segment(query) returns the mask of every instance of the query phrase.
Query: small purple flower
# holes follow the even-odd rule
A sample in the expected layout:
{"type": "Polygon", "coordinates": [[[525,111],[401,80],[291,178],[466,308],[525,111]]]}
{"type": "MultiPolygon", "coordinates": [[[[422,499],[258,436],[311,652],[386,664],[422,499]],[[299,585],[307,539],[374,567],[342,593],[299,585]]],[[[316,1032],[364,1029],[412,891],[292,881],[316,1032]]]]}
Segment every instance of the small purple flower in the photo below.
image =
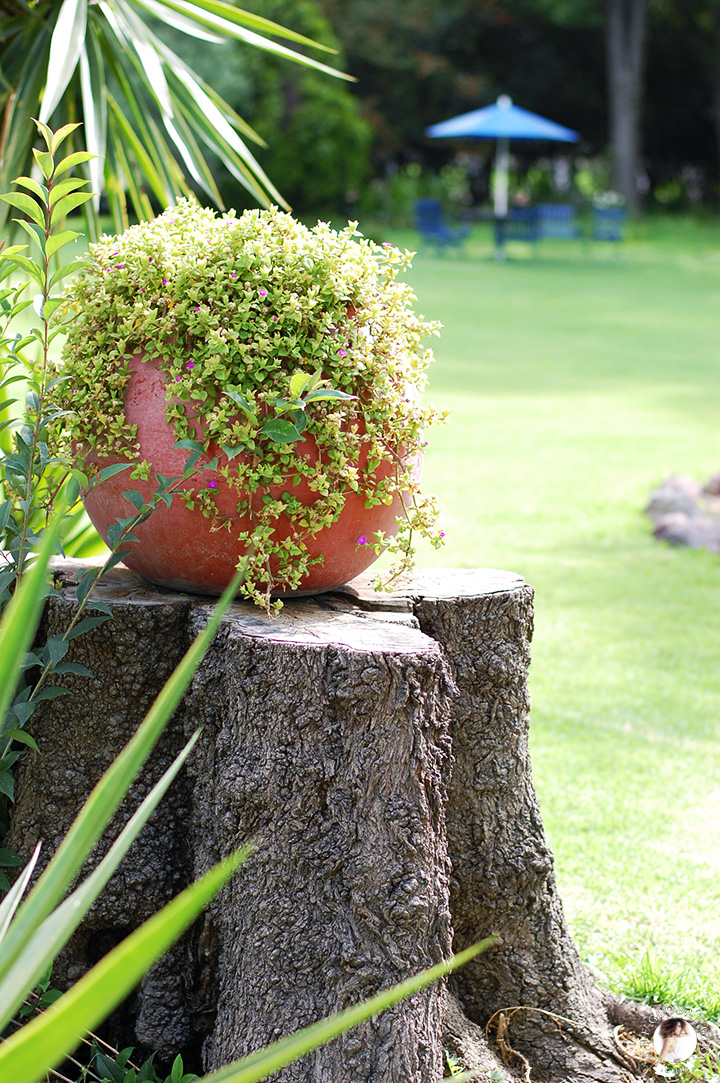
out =
{"type": "Polygon", "coordinates": [[[364,545],[368,543],[368,539],[366,535],[362,535],[357,538],[357,545],[362,546],[360,545],[364,545]]]}
{"type": "Polygon", "coordinates": [[[382,245],[385,247],[392,247],[392,246],[391,242],[382,242],[382,245]]]}
{"type": "Polygon", "coordinates": [[[120,269],[124,268],[125,264],[123,263],[116,265],[115,266],[116,269],[120,269]]]}
{"type": "Polygon", "coordinates": [[[237,278],[237,273],[235,272],[230,272],[230,277],[237,278]]]}
{"type": "Polygon", "coordinates": [[[119,251],[116,251],[111,253],[111,256],[117,256],[119,253],[119,251]]]}
{"type": "Polygon", "coordinates": [[[163,284],[167,284],[168,283],[168,279],[167,278],[163,278],[162,280],[163,284]]]}
{"type": "Polygon", "coordinates": [[[186,367],[189,369],[193,369],[194,367],[194,362],[190,361],[191,362],[188,362],[186,367]]]}
{"type": "Polygon", "coordinates": [[[444,531],[441,531],[440,533],[440,537],[442,538],[446,536],[444,531]]]}
{"type": "Polygon", "coordinates": [[[196,306],[194,310],[195,312],[199,312],[200,310],[200,306],[196,306]]]}
{"type": "Polygon", "coordinates": [[[259,296],[263,297],[267,296],[268,292],[266,289],[262,288],[261,287],[258,291],[259,296]]]}
{"type": "Polygon", "coordinates": [[[141,292],[145,293],[146,291],[146,289],[145,288],[141,288],[141,292]]]}
{"type": "Polygon", "coordinates": [[[273,316],[273,321],[277,322],[278,318],[278,316],[276,315],[273,316]]]}
{"type": "Polygon", "coordinates": [[[207,487],[213,489],[219,488],[218,487],[218,482],[216,481],[209,481],[207,487]]]}
{"type": "Polygon", "coordinates": [[[175,379],[176,382],[180,382],[181,378],[180,376],[176,376],[175,379]]]}
{"type": "Polygon", "coordinates": [[[76,393],[80,390],[76,387],[73,387],[72,390],[73,393],[76,393]]]}
{"type": "Polygon", "coordinates": [[[151,256],[148,257],[148,262],[153,262],[153,257],[151,256]]]}
{"type": "Polygon", "coordinates": [[[339,349],[338,351],[338,355],[342,357],[346,356],[346,351],[343,349],[339,349]]]}

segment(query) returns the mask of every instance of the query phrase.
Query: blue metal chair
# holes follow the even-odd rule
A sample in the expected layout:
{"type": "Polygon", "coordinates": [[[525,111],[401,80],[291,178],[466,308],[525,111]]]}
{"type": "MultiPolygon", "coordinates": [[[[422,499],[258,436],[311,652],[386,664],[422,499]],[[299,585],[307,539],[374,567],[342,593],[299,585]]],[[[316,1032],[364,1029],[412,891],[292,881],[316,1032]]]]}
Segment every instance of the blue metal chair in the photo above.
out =
{"type": "Polygon", "coordinates": [[[533,243],[537,241],[539,236],[539,222],[538,207],[512,207],[505,218],[496,218],[494,223],[496,248],[500,253],[507,241],[519,241],[533,243]]]}
{"type": "Polygon", "coordinates": [[[564,239],[581,239],[581,231],[575,220],[576,216],[576,207],[570,204],[542,204],[538,205],[539,238],[564,239]]]}
{"type": "Polygon", "coordinates": [[[423,242],[427,245],[442,251],[448,248],[462,248],[465,241],[470,231],[470,225],[451,226],[445,220],[440,200],[431,198],[418,199],[415,204],[416,226],[423,242]]]}
{"type": "Polygon", "coordinates": [[[592,239],[601,241],[620,242],[624,240],[623,227],[627,214],[625,207],[611,206],[605,207],[596,205],[593,209],[592,230],[592,239]]]}

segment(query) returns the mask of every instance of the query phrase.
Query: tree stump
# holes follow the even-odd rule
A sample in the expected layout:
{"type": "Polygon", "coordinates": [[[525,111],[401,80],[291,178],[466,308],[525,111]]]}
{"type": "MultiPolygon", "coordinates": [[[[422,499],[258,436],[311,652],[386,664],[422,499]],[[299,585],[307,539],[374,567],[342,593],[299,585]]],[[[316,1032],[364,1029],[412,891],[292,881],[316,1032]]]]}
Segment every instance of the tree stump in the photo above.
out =
{"type": "MultiPolygon", "coordinates": [[[[624,1078],[605,1004],[584,968],[566,929],[532,782],[528,745],[527,671],[532,624],[532,590],[513,573],[478,570],[419,573],[389,594],[376,594],[363,576],[336,594],[289,600],[277,619],[237,602],[227,614],[181,706],[117,820],[123,821],[198,725],[203,732],[189,763],[56,966],[54,982],[65,986],[192,879],[248,838],[257,840],[258,850],[189,935],[154,968],[114,1022],[123,1043],[185,1056],[186,1064],[211,1070],[434,964],[493,931],[503,941],[443,986],[427,989],[278,1074],[282,1082],[429,1083],[442,1077],[444,1050],[507,1081],[532,1066],[534,1079],[617,1083],[624,1078]]],[[[51,853],[100,774],[133,733],[159,689],[210,613],[210,600],[154,588],[119,566],[98,589],[115,618],[73,642],[72,659],[90,667],[94,678],[63,678],[76,694],[47,702],[32,722],[41,753],[21,769],[9,845],[27,855],[39,837],[51,853]]],[[[43,635],[62,630],[74,610],[78,564],[65,561],[56,570],[65,587],[48,604],[43,635]]]]}

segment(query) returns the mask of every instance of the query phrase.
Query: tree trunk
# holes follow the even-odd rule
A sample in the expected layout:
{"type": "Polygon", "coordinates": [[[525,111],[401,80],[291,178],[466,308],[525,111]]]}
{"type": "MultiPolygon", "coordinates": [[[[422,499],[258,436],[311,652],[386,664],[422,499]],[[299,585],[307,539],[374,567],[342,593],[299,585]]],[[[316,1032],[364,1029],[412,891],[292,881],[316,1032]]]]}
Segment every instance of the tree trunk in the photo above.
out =
{"type": "MultiPolygon", "coordinates": [[[[443,1075],[443,1049],[508,1081],[531,1064],[534,1079],[619,1083],[623,1077],[606,1011],[567,934],[532,783],[528,746],[527,670],[532,622],[532,592],[517,575],[480,571],[420,574],[390,595],[375,595],[362,577],[339,594],[289,601],[277,620],[237,603],[227,615],[151,765],[130,796],[129,811],[199,723],[204,729],[191,763],[60,960],[55,979],[68,983],[125,933],[232,848],[254,836],[260,848],[191,934],[152,971],[117,1023],[123,1043],[185,1054],[191,1063],[214,1069],[303,1025],[357,1001],[448,956],[454,931],[456,949],[496,931],[503,942],[455,978],[450,989],[427,990],[277,1075],[284,1082],[432,1083],[443,1075]],[[506,1068],[489,1047],[487,1034],[510,1065],[506,1068]]],[[[49,702],[34,727],[43,759],[29,761],[20,777],[10,844],[25,854],[40,836],[52,851],[96,778],[133,731],[187,644],[207,618],[209,602],[150,587],[120,568],[101,589],[115,619],[73,642],[73,659],[91,667],[95,679],[71,678],[78,695],[49,702]]],[[[47,632],[59,631],[74,608],[71,567],[65,564],[66,591],[48,604],[47,632]]]]}
{"type": "MultiPolygon", "coordinates": [[[[720,6],[714,2],[710,6],[710,13],[712,33],[712,83],[713,91],[712,112],[715,134],[719,173],[720,171],[720,6]]],[[[720,186],[718,186],[717,203],[718,212],[720,212],[720,186]]]]}
{"type": "Polygon", "coordinates": [[[645,47],[647,31],[647,0],[608,0],[607,11],[606,38],[610,116],[610,137],[613,162],[613,186],[624,196],[629,210],[635,214],[639,209],[637,183],[640,155],[640,119],[645,61],[645,47]]]}

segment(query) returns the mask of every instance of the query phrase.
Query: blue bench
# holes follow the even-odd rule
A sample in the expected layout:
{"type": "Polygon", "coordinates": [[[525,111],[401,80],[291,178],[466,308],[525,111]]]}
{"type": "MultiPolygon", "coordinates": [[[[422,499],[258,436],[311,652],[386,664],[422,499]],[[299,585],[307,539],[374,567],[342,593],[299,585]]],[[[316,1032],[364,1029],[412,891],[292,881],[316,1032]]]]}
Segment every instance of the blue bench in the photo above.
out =
{"type": "Polygon", "coordinates": [[[620,242],[624,239],[623,227],[627,216],[627,208],[616,206],[594,206],[593,210],[592,227],[592,239],[601,241],[620,242]]]}
{"type": "Polygon", "coordinates": [[[540,204],[538,208],[539,232],[539,238],[562,239],[580,239],[582,235],[581,230],[576,221],[576,207],[571,204],[540,204]]]}
{"type": "Polygon", "coordinates": [[[449,225],[445,220],[440,200],[428,198],[415,201],[415,215],[416,225],[423,243],[440,251],[450,248],[462,248],[470,230],[470,225],[449,225]]]}

